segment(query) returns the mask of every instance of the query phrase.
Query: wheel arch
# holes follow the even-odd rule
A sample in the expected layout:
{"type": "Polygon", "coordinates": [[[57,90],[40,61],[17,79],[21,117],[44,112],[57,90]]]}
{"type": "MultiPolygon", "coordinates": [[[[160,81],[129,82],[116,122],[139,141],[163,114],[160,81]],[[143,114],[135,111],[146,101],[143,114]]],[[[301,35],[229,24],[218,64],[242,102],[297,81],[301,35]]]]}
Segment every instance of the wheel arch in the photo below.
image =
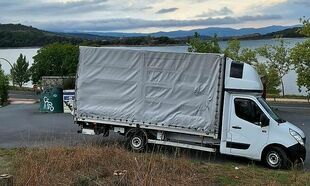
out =
{"type": "Polygon", "coordinates": [[[143,134],[146,138],[147,139],[148,139],[148,135],[146,131],[147,130],[142,129],[137,127],[138,128],[132,128],[126,131],[125,136],[127,138],[136,133],[142,132],[143,134]]]}
{"type": "Polygon", "coordinates": [[[271,144],[267,144],[269,145],[265,146],[261,154],[261,159],[262,161],[264,157],[269,149],[273,147],[278,147],[284,150],[284,152],[288,155],[289,155],[287,149],[288,148],[283,145],[277,143],[273,143],[271,144]]]}

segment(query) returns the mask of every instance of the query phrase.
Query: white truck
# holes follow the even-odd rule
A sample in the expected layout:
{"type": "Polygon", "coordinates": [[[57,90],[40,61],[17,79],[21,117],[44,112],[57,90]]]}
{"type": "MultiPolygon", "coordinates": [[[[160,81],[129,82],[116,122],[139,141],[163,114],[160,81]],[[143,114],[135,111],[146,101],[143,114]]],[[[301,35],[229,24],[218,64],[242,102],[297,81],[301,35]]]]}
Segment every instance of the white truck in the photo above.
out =
{"type": "Polygon", "coordinates": [[[78,132],[85,134],[96,135],[102,134],[107,137],[110,131],[118,133],[127,137],[128,146],[135,151],[143,151],[148,143],[200,150],[244,157],[265,162],[269,168],[281,168],[288,167],[291,162],[305,160],[306,153],[305,144],[305,135],[302,130],[277,116],[262,97],[263,87],[259,76],[254,68],[247,64],[235,62],[221,54],[177,53],[127,49],[84,47],[80,47],[80,52],[75,94],[74,115],[74,121],[82,128],[78,132]]]}

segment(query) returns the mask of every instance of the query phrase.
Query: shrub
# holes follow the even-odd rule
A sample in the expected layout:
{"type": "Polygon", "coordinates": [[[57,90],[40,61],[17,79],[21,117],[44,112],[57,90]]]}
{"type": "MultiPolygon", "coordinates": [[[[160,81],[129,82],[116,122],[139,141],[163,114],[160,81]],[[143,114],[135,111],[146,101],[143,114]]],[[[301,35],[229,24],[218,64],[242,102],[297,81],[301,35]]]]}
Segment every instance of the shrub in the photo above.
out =
{"type": "Polygon", "coordinates": [[[5,72],[1,69],[1,65],[0,67],[0,105],[4,105],[7,102],[8,98],[8,97],[9,81],[7,76],[3,73],[5,72]]]}

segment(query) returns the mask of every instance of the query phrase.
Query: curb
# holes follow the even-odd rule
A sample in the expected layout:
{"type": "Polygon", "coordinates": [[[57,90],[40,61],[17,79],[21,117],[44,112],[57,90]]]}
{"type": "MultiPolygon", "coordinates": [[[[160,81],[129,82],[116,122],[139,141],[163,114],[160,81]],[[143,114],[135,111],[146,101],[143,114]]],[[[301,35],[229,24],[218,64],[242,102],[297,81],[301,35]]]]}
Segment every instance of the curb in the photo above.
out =
{"type": "Polygon", "coordinates": [[[10,97],[9,102],[11,105],[22,104],[33,104],[38,103],[38,100],[36,99],[21,99],[15,98],[11,98],[10,97]]]}
{"type": "Polygon", "coordinates": [[[272,102],[287,102],[302,103],[310,103],[308,99],[298,99],[282,98],[266,98],[267,101],[272,102]]]}

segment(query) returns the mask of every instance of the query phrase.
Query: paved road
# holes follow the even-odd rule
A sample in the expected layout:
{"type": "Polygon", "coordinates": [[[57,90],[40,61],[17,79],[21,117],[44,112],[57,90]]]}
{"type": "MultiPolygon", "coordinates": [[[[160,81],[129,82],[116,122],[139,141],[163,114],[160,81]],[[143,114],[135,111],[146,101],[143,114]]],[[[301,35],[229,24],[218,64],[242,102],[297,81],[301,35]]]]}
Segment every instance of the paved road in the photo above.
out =
{"type": "Polygon", "coordinates": [[[30,91],[18,91],[10,90],[9,93],[9,97],[12,98],[30,99],[34,99],[38,100],[40,96],[35,94],[34,92],[30,91]]]}
{"type": "Polygon", "coordinates": [[[305,166],[309,171],[310,169],[310,104],[304,103],[296,103],[298,104],[290,103],[280,103],[282,104],[276,103],[271,103],[271,105],[274,109],[277,114],[282,118],[294,124],[300,128],[305,132],[307,142],[306,143],[307,156],[306,157],[305,166]]]}
{"type": "MultiPolygon", "coordinates": [[[[57,145],[62,144],[69,145],[73,145],[89,143],[102,143],[102,141],[113,141],[123,139],[119,135],[115,134],[108,138],[103,138],[100,136],[87,136],[76,133],[79,128],[73,124],[73,120],[71,114],[46,114],[38,112],[39,104],[31,104],[29,105],[11,105],[1,108],[0,109],[0,124],[1,128],[0,133],[0,147],[38,146],[43,145],[57,145]]],[[[276,111],[282,118],[295,124],[303,130],[306,134],[308,141],[305,148],[310,149],[310,104],[272,104],[276,111]]],[[[202,153],[195,152],[189,154],[200,154],[199,157],[204,156],[204,159],[220,159],[219,161],[226,159],[232,160],[223,156],[218,156],[215,158],[208,154],[202,153]]],[[[308,152],[305,164],[308,170],[310,170],[310,156],[308,152]]],[[[240,162],[248,163],[248,161],[243,159],[238,159],[235,161],[240,162]]]]}
{"type": "MultiPolygon", "coordinates": [[[[21,105],[11,105],[1,108],[0,109],[0,124],[1,128],[0,133],[0,147],[11,147],[30,146],[53,145],[58,145],[62,144],[67,145],[75,145],[81,143],[96,143],[103,139],[96,136],[86,136],[76,133],[79,127],[73,123],[73,117],[69,114],[54,114],[40,113],[38,110],[40,104],[29,104],[25,105],[19,104],[21,105]]],[[[119,135],[115,134],[109,140],[117,138],[119,135]]]]}

